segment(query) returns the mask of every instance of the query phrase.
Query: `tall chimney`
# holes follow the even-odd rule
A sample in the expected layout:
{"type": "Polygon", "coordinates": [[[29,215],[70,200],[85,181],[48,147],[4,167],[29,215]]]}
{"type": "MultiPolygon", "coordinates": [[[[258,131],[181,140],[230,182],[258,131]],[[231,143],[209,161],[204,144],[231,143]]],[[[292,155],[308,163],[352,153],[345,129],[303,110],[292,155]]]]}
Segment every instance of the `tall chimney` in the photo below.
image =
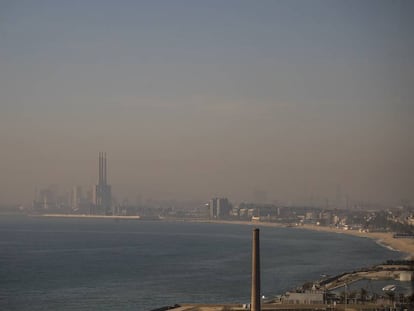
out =
{"type": "Polygon", "coordinates": [[[106,186],[107,182],[107,158],[106,153],[105,151],[104,164],[104,183],[106,186]]]}
{"type": "Polygon", "coordinates": [[[98,173],[98,184],[101,184],[101,152],[99,152],[99,158],[98,173]]]}
{"type": "Polygon", "coordinates": [[[104,181],[104,152],[101,152],[101,164],[100,179],[100,183],[101,185],[104,181]]]}
{"type": "Polygon", "coordinates": [[[253,231],[252,246],[252,273],[251,296],[251,311],[260,311],[261,309],[260,281],[260,248],[259,233],[259,229],[255,228],[253,231]]]}

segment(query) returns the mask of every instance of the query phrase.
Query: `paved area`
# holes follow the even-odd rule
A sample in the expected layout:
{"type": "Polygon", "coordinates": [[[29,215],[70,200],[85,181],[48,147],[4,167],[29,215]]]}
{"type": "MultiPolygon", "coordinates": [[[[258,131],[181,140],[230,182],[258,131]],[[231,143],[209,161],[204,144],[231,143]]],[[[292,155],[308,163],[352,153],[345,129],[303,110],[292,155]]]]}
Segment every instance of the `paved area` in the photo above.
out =
{"type": "MultiPolygon", "coordinates": [[[[375,310],[382,309],[381,306],[373,304],[353,305],[341,305],[339,304],[334,308],[328,305],[322,304],[263,304],[261,310],[266,311],[316,311],[318,310],[323,311],[327,310],[344,311],[362,311],[375,310]]],[[[180,307],[172,309],[172,311],[239,311],[248,310],[250,309],[243,308],[242,305],[231,304],[225,305],[190,304],[186,305],[183,305],[180,307]]]]}

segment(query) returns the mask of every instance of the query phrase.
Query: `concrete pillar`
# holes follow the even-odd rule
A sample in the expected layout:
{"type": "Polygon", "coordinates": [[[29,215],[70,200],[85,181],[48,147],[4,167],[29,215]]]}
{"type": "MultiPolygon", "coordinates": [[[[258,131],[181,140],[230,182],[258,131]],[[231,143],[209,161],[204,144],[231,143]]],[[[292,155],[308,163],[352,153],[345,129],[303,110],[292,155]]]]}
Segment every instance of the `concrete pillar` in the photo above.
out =
{"type": "Polygon", "coordinates": [[[252,273],[251,296],[251,311],[260,311],[261,309],[260,281],[260,248],[259,233],[259,229],[253,229],[252,250],[252,273]]]}

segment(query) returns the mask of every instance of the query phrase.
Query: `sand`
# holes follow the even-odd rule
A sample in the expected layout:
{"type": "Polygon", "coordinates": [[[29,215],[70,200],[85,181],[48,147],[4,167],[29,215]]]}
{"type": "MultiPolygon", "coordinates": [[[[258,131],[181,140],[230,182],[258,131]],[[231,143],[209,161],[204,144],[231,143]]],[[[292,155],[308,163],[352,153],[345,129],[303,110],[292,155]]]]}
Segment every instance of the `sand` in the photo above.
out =
{"type": "Polygon", "coordinates": [[[340,233],[352,235],[360,237],[369,238],[379,242],[380,244],[405,254],[410,258],[414,257],[414,239],[408,238],[393,238],[394,232],[360,232],[356,230],[345,230],[328,227],[324,226],[308,225],[304,225],[297,228],[299,228],[327,232],[340,233]]]}

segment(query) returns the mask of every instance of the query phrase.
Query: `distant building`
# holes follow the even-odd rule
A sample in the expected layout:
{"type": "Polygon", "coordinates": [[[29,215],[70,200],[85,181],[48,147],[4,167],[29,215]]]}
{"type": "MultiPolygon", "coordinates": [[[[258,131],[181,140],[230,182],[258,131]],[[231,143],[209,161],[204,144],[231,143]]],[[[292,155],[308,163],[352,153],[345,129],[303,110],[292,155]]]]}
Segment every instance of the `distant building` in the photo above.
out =
{"type": "Polygon", "coordinates": [[[75,211],[79,209],[82,202],[83,202],[83,198],[82,189],[80,186],[74,186],[72,189],[71,195],[70,198],[70,205],[72,210],[75,211]]]}
{"type": "Polygon", "coordinates": [[[219,198],[217,201],[217,218],[226,218],[229,216],[231,208],[230,204],[227,198],[219,198]]]}
{"type": "Polygon", "coordinates": [[[52,209],[56,207],[56,194],[53,187],[50,187],[45,189],[41,189],[37,194],[36,192],[35,198],[33,202],[33,207],[37,209],[52,209]]]}
{"type": "Polygon", "coordinates": [[[210,200],[209,205],[209,213],[210,219],[215,219],[217,216],[217,198],[214,198],[210,200]]]}
{"type": "Polygon", "coordinates": [[[312,220],[316,219],[315,214],[312,210],[311,212],[306,212],[305,215],[305,220],[312,220]]]}
{"type": "Polygon", "coordinates": [[[332,224],[332,213],[327,211],[323,212],[321,212],[320,215],[319,219],[320,219],[321,224],[325,225],[329,225],[332,224]]]}
{"type": "Polygon", "coordinates": [[[50,189],[44,189],[40,191],[40,201],[43,209],[49,209],[54,207],[55,195],[50,189]]]}
{"type": "Polygon", "coordinates": [[[210,211],[210,219],[224,219],[229,217],[232,208],[227,198],[212,198],[210,201],[209,205],[210,211]]]}
{"type": "Polygon", "coordinates": [[[38,211],[44,210],[48,210],[48,212],[61,211],[65,210],[69,205],[69,197],[68,193],[60,194],[56,185],[52,185],[48,187],[35,192],[35,198],[33,202],[33,208],[38,211]]]}

